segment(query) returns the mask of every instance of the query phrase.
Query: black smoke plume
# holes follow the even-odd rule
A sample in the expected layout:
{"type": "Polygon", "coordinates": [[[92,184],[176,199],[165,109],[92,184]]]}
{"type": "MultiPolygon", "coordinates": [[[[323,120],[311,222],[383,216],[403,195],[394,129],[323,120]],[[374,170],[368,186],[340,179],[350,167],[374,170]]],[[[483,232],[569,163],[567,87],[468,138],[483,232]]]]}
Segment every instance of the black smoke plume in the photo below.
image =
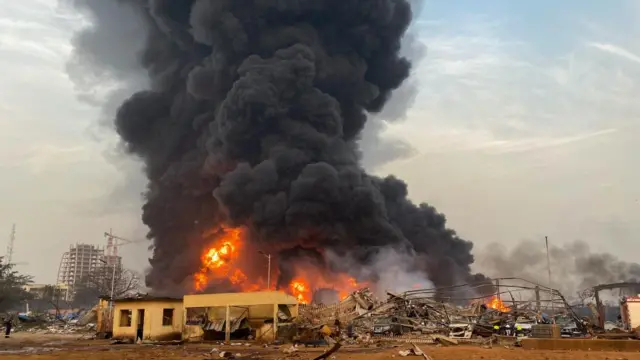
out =
{"type": "MultiPolygon", "coordinates": [[[[330,270],[359,274],[389,249],[410,262],[402,265],[410,271],[425,274],[437,287],[482,279],[482,275],[471,275],[472,245],[446,226],[444,216],[427,204],[415,205],[407,199],[407,185],[395,177],[379,178],[367,174],[361,166],[358,139],[368,117],[381,111],[395,89],[409,77],[412,64],[400,55],[401,42],[411,22],[412,10],[408,0],[119,0],[120,9],[138,17],[145,31],[128,35],[146,39],[138,58],[149,79],[148,90],[137,92],[120,106],[115,119],[115,128],[128,152],[144,161],[148,183],[142,217],[149,230],[148,236],[153,242],[153,256],[146,284],[157,290],[179,287],[198,269],[200,252],[208,244],[204,233],[220,226],[247,226],[251,243],[257,248],[279,253],[280,283],[284,284],[294,275],[287,271],[299,252],[310,253],[330,270]],[[350,261],[330,261],[338,258],[350,261]]],[[[117,20],[110,11],[103,11],[105,0],[76,0],[74,5],[92,19],[94,26],[84,30],[76,39],[100,39],[114,37],[107,31],[118,31],[118,26],[100,26],[117,20]]],[[[92,59],[92,65],[104,71],[120,58],[94,42],[75,41],[75,59],[92,59]],[[111,59],[94,60],[107,52],[111,59]]],[[[379,274],[368,271],[369,280],[375,281],[379,274]]]]}

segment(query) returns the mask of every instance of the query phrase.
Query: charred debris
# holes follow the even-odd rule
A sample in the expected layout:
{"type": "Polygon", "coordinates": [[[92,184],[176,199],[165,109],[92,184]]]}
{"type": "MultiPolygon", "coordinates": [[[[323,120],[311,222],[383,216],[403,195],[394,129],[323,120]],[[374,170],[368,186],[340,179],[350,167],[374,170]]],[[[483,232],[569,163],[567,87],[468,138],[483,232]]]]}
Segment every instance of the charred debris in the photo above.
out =
{"type": "MultiPolygon", "coordinates": [[[[610,337],[612,330],[606,331],[598,324],[597,311],[591,316],[580,316],[559,291],[519,278],[503,278],[495,280],[492,294],[486,294],[487,283],[467,284],[443,288],[417,289],[399,293],[387,292],[384,300],[376,298],[368,287],[352,293],[337,304],[329,305],[319,304],[301,305],[299,317],[296,321],[300,336],[306,339],[324,333],[338,334],[343,340],[358,341],[380,338],[407,339],[414,341],[421,338],[425,342],[435,342],[449,345],[461,342],[486,342],[486,338],[554,337],[550,329],[554,327],[561,337],[610,337]],[[549,335],[542,334],[548,330],[549,335]]],[[[626,333],[629,338],[635,337],[633,333],[626,333]]]]}

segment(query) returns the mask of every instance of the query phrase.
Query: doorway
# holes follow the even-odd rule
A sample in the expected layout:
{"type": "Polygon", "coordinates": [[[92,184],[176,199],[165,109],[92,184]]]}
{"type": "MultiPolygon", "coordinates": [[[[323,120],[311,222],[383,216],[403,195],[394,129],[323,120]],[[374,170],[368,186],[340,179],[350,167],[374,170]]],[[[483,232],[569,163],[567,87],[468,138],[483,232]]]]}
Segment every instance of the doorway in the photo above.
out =
{"type": "Polygon", "coordinates": [[[145,310],[143,309],[138,309],[137,323],[136,340],[136,341],[140,340],[141,342],[144,338],[143,337],[144,322],[145,316],[145,310]]]}

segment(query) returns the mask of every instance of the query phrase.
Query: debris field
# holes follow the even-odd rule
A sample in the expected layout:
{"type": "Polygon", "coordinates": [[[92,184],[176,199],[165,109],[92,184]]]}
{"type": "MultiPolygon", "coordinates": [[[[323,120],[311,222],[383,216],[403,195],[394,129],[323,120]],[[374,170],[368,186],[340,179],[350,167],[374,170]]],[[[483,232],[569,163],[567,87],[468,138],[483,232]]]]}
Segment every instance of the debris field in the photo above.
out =
{"type": "MultiPolygon", "coordinates": [[[[171,346],[147,345],[110,345],[109,340],[75,340],[71,335],[44,335],[24,333],[2,341],[0,348],[0,357],[5,360],[21,360],[28,358],[43,360],[146,360],[156,359],[177,360],[195,360],[220,359],[220,353],[228,352],[238,359],[257,359],[274,360],[281,359],[312,360],[326,351],[328,347],[302,348],[292,353],[284,352],[289,346],[263,346],[255,344],[248,346],[224,346],[209,344],[191,344],[171,346]]],[[[555,360],[578,359],[601,360],[640,360],[640,353],[601,352],[587,351],[555,351],[525,350],[513,347],[495,346],[490,349],[477,346],[460,345],[455,347],[435,346],[419,346],[432,360],[457,360],[461,359],[474,360],[506,359],[515,360],[555,360]]],[[[400,354],[411,349],[412,345],[387,343],[381,346],[368,347],[347,345],[328,359],[338,360],[345,359],[360,360],[381,360],[405,358],[400,354]]],[[[418,360],[425,358],[410,353],[406,358],[418,360]]]]}

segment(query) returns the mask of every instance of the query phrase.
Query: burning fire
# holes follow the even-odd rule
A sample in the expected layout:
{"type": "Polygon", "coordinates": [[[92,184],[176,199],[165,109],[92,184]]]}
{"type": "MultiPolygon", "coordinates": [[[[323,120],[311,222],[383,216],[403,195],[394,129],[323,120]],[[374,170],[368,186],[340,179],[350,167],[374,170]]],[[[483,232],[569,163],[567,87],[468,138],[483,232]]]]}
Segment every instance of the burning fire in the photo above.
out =
{"type": "MultiPolygon", "coordinates": [[[[193,276],[195,291],[203,291],[209,283],[215,280],[222,281],[227,280],[241,290],[246,292],[259,290],[267,288],[261,279],[257,283],[250,280],[240,267],[239,260],[243,243],[243,230],[239,228],[225,229],[214,245],[204,251],[201,257],[201,269],[193,276]]],[[[355,279],[345,274],[325,274],[313,267],[304,266],[295,269],[298,276],[293,279],[285,289],[279,289],[289,293],[297,299],[300,303],[307,304],[311,302],[314,291],[318,289],[332,289],[336,291],[340,299],[344,299],[353,292],[361,288],[364,284],[359,284],[355,279]]]]}
{"type": "Polygon", "coordinates": [[[306,304],[310,302],[311,296],[311,292],[310,288],[303,279],[298,278],[293,280],[290,284],[290,290],[292,294],[298,301],[300,303],[306,304]]]}
{"type": "Polygon", "coordinates": [[[228,279],[232,284],[240,286],[245,291],[254,291],[260,288],[258,285],[249,283],[248,278],[243,271],[236,267],[234,262],[238,257],[241,244],[242,230],[238,228],[225,229],[223,234],[219,241],[219,245],[213,246],[205,251],[201,258],[202,265],[200,271],[194,275],[194,286],[197,291],[202,291],[211,280],[212,278],[221,279],[228,279]]]}
{"type": "MultiPolygon", "coordinates": [[[[313,288],[308,284],[311,282],[303,277],[296,277],[289,285],[289,292],[302,304],[308,304],[311,302],[314,290],[321,289],[332,289],[336,291],[340,299],[343,300],[349,296],[353,292],[363,287],[364,285],[358,283],[354,278],[343,275],[339,275],[335,277],[333,284],[330,284],[320,277],[316,277],[313,282],[317,287],[313,288]]],[[[307,276],[314,277],[313,275],[309,276],[310,272],[306,272],[307,276]]]]}
{"type": "Polygon", "coordinates": [[[501,312],[507,312],[511,311],[511,308],[505,305],[497,296],[493,296],[486,304],[487,307],[501,312]]]}

